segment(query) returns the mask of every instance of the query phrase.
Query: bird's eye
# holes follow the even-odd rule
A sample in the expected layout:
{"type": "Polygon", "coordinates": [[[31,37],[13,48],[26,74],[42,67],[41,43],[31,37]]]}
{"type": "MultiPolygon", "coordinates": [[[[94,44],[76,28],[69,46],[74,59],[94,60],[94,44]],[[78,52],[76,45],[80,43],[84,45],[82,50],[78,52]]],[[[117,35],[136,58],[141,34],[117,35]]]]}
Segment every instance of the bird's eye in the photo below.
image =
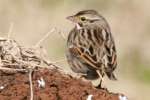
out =
{"type": "Polygon", "coordinates": [[[81,21],[85,21],[87,19],[85,17],[81,17],[81,21]]]}

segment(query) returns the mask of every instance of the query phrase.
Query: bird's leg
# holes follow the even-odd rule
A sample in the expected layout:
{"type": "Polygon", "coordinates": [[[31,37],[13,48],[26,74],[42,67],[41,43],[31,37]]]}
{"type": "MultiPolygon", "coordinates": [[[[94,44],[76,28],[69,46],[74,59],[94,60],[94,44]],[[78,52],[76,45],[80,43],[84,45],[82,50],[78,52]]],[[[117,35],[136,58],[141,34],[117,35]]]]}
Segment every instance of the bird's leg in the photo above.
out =
{"type": "Polygon", "coordinates": [[[103,79],[100,79],[100,81],[98,85],[99,86],[95,86],[97,87],[95,88],[102,89],[102,83],[103,79]]]}
{"type": "Polygon", "coordinates": [[[97,70],[97,72],[100,78],[100,82],[99,82],[98,86],[95,87],[99,89],[105,89],[102,87],[102,83],[104,80],[103,79],[104,73],[102,76],[99,70],[97,70]]]}

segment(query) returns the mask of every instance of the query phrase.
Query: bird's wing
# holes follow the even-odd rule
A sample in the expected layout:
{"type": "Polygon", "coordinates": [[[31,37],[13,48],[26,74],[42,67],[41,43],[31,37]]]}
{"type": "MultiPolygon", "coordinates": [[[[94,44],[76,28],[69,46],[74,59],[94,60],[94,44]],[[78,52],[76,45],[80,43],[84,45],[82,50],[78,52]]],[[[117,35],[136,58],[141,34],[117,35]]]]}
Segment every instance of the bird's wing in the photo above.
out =
{"type": "Polygon", "coordinates": [[[72,54],[73,55],[77,57],[83,61],[85,62],[83,63],[86,63],[93,67],[95,69],[97,69],[97,62],[95,61],[94,60],[90,55],[81,50],[81,48],[77,47],[74,46],[74,47],[69,48],[69,50],[72,54]]]}
{"type": "Polygon", "coordinates": [[[104,71],[109,72],[113,72],[115,69],[117,65],[117,60],[116,49],[114,41],[112,36],[110,32],[109,35],[106,39],[104,44],[105,52],[105,59],[107,60],[106,63],[107,61],[105,68],[106,70],[104,71]]]}

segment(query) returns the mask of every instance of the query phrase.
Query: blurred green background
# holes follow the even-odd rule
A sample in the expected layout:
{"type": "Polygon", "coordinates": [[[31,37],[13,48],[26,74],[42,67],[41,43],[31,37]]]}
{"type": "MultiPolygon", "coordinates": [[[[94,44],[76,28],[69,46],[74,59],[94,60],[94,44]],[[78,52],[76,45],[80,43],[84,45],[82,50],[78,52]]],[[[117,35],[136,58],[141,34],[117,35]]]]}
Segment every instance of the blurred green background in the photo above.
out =
{"type": "MultiPolygon", "coordinates": [[[[88,9],[94,9],[100,12],[108,21],[111,27],[112,32],[114,36],[117,48],[118,58],[118,67],[116,71],[116,76],[118,77],[118,81],[114,82],[110,81],[105,77],[105,86],[110,90],[114,92],[120,92],[124,94],[131,100],[150,100],[150,39],[150,1],[148,0],[104,0],[0,0],[0,36],[6,36],[10,26],[10,23],[13,22],[14,26],[12,31],[11,38],[15,38],[18,41],[23,45],[28,46],[32,46],[36,44],[41,38],[43,36],[50,30],[55,27],[60,31],[67,37],[68,33],[74,25],[65,19],[66,17],[75,13],[81,10],[88,9]]],[[[59,32],[53,32],[42,44],[46,49],[48,53],[49,57],[52,61],[56,61],[65,58],[65,45],[66,41],[57,33],[59,32]]],[[[59,65],[69,71],[69,68],[66,61],[61,61],[59,65]]]]}

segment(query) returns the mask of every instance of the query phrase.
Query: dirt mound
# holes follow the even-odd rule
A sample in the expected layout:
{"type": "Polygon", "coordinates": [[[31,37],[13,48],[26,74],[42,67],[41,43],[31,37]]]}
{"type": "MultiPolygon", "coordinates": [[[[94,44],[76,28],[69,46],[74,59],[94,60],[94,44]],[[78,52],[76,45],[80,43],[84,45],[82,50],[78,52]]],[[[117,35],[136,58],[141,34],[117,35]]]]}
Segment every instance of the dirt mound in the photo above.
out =
{"type": "MultiPolygon", "coordinates": [[[[34,71],[32,75],[32,77],[34,100],[87,100],[88,96],[91,95],[92,95],[92,99],[90,100],[119,100],[118,95],[120,94],[116,94],[110,93],[108,91],[94,88],[91,83],[89,83],[85,82],[80,79],[72,78],[72,77],[68,75],[64,75],[57,70],[55,69],[50,70],[46,69],[39,69],[41,70],[34,71]],[[43,81],[42,80],[44,81],[45,85],[41,86],[40,85],[39,81],[43,81]]],[[[30,98],[30,88],[28,76],[28,73],[22,73],[18,72],[10,74],[6,73],[1,71],[0,74],[1,75],[0,80],[0,100],[29,100],[30,98]]]]}

